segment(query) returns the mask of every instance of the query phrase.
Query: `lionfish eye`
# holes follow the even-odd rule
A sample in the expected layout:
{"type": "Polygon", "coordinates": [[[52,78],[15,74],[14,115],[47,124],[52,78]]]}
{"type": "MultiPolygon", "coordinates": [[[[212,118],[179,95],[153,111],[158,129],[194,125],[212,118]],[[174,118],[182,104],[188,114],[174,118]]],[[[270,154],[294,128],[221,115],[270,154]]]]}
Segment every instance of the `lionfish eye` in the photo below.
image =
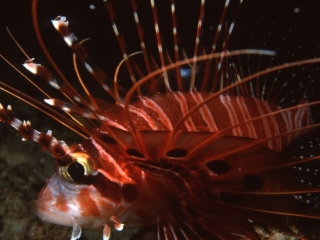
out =
{"type": "Polygon", "coordinates": [[[72,162],[68,167],[67,171],[70,177],[76,182],[78,182],[82,180],[85,176],[85,171],[84,166],[80,163],[76,162],[72,162]]]}
{"type": "Polygon", "coordinates": [[[89,179],[91,179],[95,174],[95,172],[94,167],[90,158],[87,154],[83,153],[72,153],[71,156],[74,160],[72,162],[65,166],[61,166],[59,171],[62,178],[67,181],[71,183],[89,183],[89,179]]]}

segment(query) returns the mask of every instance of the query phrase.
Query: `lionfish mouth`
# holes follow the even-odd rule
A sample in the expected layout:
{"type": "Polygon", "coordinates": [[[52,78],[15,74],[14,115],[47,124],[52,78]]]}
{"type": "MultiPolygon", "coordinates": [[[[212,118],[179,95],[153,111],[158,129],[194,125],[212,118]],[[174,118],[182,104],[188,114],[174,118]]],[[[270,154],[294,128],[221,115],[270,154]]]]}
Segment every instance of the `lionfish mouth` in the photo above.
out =
{"type": "MultiPolygon", "coordinates": [[[[22,49],[18,54],[12,53],[17,47],[0,47],[1,58],[23,76],[23,80],[15,80],[18,74],[10,72],[10,77],[2,77],[0,84],[1,94],[0,121],[10,125],[21,133],[24,140],[32,140],[55,157],[55,167],[39,160],[39,173],[47,166],[55,173],[40,192],[36,204],[36,212],[43,221],[72,227],[71,240],[79,239],[83,228],[98,230],[105,240],[110,238],[111,229],[142,228],[129,239],[142,239],[143,229],[156,225],[155,239],[257,239],[269,237],[271,229],[284,236],[308,239],[314,234],[299,228],[305,221],[298,222],[297,229],[288,223],[300,219],[319,222],[319,182],[318,178],[319,156],[319,69],[318,46],[320,31],[312,27],[317,20],[312,10],[318,7],[297,1],[287,1],[285,10],[268,2],[243,0],[196,1],[166,0],[96,1],[84,6],[77,1],[67,3],[72,6],[72,13],[65,13],[63,1],[53,2],[32,0],[33,25],[38,41],[35,46],[23,37],[27,34],[21,29],[22,37],[14,29],[17,24],[7,24],[14,33],[7,45],[15,43],[22,49]],[[44,120],[33,112],[39,110],[49,117],[51,131],[38,132],[29,121],[21,121],[9,104],[14,105],[9,95],[30,105],[35,119],[30,121],[43,128],[44,120]],[[23,70],[11,63],[22,51],[28,60],[22,66],[40,78],[34,80],[23,70]],[[67,144],[65,133],[68,129],[75,133],[82,143],[67,144]],[[37,48],[44,50],[47,60],[38,59],[37,48]],[[25,82],[35,85],[36,92],[24,86],[25,82]],[[53,26],[45,34],[50,18],[53,26]],[[53,32],[54,27],[66,44],[53,32]],[[78,8],[86,13],[79,18],[78,8]],[[36,59],[31,58],[26,52],[32,52],[36,59]],[[56,128],[51,119],[61,124],[56,128]]],[[[17,187],[11,188],[13,182],[3,177],[4,190],[1,196],[11,198],[16,188],[19,199],[35,185],[37,190],[41,187],[30,172],[21,174],[21,168],[30,169],[30,163],[10,162],[17,154],[11,153],[0,176],[29,176],[24,189],[20,178],[17,187]]],[[[30,222],[25,238],[32,239],[33,235],[44,236],[43,229],[30,222]]],[[[5,239],[9,238],[3,231],[0,235],[5,239]]],[[[3,136],[9,130],[2,127],[3,136]]]]}

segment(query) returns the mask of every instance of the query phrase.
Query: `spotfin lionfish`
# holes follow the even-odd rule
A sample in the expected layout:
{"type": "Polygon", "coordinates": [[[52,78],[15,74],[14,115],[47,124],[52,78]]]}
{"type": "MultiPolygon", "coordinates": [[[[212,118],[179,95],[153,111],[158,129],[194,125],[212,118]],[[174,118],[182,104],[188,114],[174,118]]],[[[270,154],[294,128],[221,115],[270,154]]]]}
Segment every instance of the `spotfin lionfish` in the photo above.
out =
{"type": "Polygon", "coordinates": [[[2,82],[0,89],[19,98],[45,113],[85,139],[81,144],[76,143],[69,145],[53,136],[52,132],[39,132],[32,127],[30,121],[22,121],[15,117],[11,107],[0,106],[0,121],[12,126],[22,134],[24,140],[31,140],[40,144],[43,150],[50,151],[55,159],[56,171],[39,194],[36,204],[36,213],[44,221],[73,227],[71,240],[79,239],[83,228],[101,231],[105,240],[110,238],[111,228],[118,230],[156,225],[158,239],[260,239],[254,227],[258,224],[274,227],[287,232],[300,239],[305,239],[291,230],[283,221],[282,215],[320,220],[320,216],[315,208],[303,200],[306,195],[320,193],[318,185],[303,181],[303,175],[296,177],[300,164],[310,164],[320,156],[312,155],[302,157],[288,154],[286,150],[289,145],[303,135],[315,132],[319,124],[316,115],[320,102],[312,93],[315,80],[306,70],[319,64],[320,58],[305,59],[274,65],[277,52],[269,49],[253,48],[232,50],[231,42],[243,0],[230,0],[237,6],[230,16],[231,9],[229,0],[216,2],[208,0],[189,1],[177,0],[159,0],[103,1],[121,56],[112,72],[105,73],[89,55],[84,46],[87,42],[78,40],[67,17],[59,16],[51,22],[74,53],[75,68],[80,84],[75,85],[68,81],[52,59],[46,48],[39,30],[37,14],[37,0],[33,0],[33,18],[35,30],[41,46],[56,73],[53,73],[30,57],[23,66],[65,95],[65,99],[55,98],[44,91],[46,105],[2,82]],[[190,35],[179,34],[185,23],[180,21],[181,9],[187,8],[197,16],[194,26],[187,26],[190,35]],[[80,62],[105,92],[96,96],[82,76],[80,62]],[[128,38],[122,28],[129,18],[134,36],[128,38]],[[124,16],[120,13],[124,5],[130,8],[131,14],[124,16]],[[211,10],[220,6],[221,15],[212,17],[211,10]],[[162,21],[170,22],[171,28],[162,28],[162,21]],[[131,42],[139,43],[139,48],[132,51],[131,42]],[[211,27],[213,19],[217,19],[216,28],[211,27]],[[187,41],[193,46],[185,47],[187,41]],[[166,16],[161,10],[166,7],[166,16]]]}

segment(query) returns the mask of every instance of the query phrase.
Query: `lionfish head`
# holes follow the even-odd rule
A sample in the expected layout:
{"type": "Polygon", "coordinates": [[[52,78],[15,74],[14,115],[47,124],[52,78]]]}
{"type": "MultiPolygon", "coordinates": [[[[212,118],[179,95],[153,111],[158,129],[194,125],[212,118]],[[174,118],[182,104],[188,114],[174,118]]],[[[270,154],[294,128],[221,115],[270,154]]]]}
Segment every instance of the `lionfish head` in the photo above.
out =
{"type": "Polygon", "coordinates": [[[40,143],[50,143],[55,146],[51,150],[63,157],[57,158],[57,171],[48,181],[46,185],[40,192],[36,205],[36,214],[44,221],[67,226],[73,226],[73,237],[76,238],[81,235],[81,228],[97,229],[104,229],[105,237],[110,235],[109,226],[114,226],[115,229],[122,230],[124,223],[132,222],[127,226],[136,227],[141,227],[147,222],[155,224],[154,218],[157,213],[154,209],[157,209],[157,204],[152,197],[152,193],[142,189],[144,177],[142,171],[128,163],[130,159],[124,157],[119,154],[110,155],[108,152],[92,139],[86,141],[81,145],[75,145],[68,148],[63,142],[59,142],[45,134],[39,140],[40,143]],[[145,205],[143,209],[140,207],[142,199],[149,199],[149,204],[145,205]],[[137,219],[136,213],[144,214],[137,219]]]}

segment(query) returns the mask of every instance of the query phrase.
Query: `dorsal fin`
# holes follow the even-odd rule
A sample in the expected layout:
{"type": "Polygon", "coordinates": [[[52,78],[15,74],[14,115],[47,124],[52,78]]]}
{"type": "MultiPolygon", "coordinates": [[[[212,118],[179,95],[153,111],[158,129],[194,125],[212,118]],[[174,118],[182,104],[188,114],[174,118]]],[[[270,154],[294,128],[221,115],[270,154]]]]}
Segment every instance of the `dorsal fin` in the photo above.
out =
{"type": "MultiPolygon", "coordinates": [[[[81,60],[90,73],[93,75],[100,84],[116,101],[121,102],[121,99],[116,99],[117,96],[115,92],[114,87],[117,83],[116,83],[109,77],[97,66],[94,63],[85,50],[74,35],[68,28],[68,23],[65,17],[59,17],[52,21],[52,22],[56,29],[61,35],[64,39],[67,44],[77,55],[81,60]]],[[[125,96],[126,91],[121,86],[117,86],[118,95],[122,98],[125,96]]]]}

